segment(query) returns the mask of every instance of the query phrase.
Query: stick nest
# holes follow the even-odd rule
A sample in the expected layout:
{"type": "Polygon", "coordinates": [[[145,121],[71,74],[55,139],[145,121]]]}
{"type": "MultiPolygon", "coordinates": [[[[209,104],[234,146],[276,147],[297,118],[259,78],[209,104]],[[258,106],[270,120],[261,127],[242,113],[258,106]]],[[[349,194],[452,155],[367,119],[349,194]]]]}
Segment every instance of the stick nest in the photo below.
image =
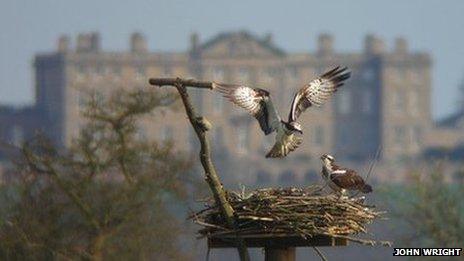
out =
{"type": "MultiPolygon", "coordinates": [[[[356,234],[366,233],[366,225],[381,217],[382,212],[375,211],[373,206],[365,205],[363,197],[351,198],[341,198],[335,194],[323,195],[321,186],[313,186],[304,189],[298,188],[271,188],[255,190],[250,193],[240,192],[227,192],[227,198],[234,210],[236,217],[236,229],[227,228],[219,208],[214,204],[207,204],[206,208],[190,216],[196,223],[204,227],[198,231],[200,235],[209,237],[224,236],[235,234],[246,235],[261,235],[280,234],[299,235],[305,238],[317,235],[324,235],[346,239],[360,243],[373,245],[378,242],[370,240],[365,240],[349,237],[356,234]]],[[[384,245],[390,242],[379,242],[384,245]]]]}

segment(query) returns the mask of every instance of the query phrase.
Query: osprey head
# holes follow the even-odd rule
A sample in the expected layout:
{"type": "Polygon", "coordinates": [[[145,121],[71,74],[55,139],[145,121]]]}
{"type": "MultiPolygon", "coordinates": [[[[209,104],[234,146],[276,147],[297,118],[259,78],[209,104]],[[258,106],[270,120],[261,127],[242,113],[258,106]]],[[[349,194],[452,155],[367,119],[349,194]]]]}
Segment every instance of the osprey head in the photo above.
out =
{"type": "Polygon", "coordinates": [[[270,93],[269,92],[265,90],[260,88],[255,88],[257,89],[253,89],[258,93],[259,96],[268,97],[270,96],[270,93]]]}
{"type": "Polygon", "coordinates": [[[289,129],[299,133],[302,134],[303,134],[301,125],[297,122],[294,121],[290,122],[289,123],[289,129]]]}
{"type": "Polygon", "coordinates": [[[333,156],[328,154],[325,154],[321,156],[321,159],[325,165],[331,165],[335,160],[333,156]]]}

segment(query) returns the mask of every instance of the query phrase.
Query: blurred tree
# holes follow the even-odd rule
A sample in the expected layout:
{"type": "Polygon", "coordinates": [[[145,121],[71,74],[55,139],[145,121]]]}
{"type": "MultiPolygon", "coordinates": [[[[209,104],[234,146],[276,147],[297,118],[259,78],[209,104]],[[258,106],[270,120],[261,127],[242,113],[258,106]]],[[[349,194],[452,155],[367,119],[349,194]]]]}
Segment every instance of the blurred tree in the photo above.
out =
{"type": "Polygon", "coordinates": [[[172,142],[162,144],[139,137],[137,130],[138,120],[153,112],[156,108],[172,104],[175,99],[172,95],[159,96],[152,90],[141,89],[134,91],[118,91],[106,98],[91,96],[84,114],[87,119],[87,123],[69,149],[57,149],[44,138],[38,138],[22,146],[22,157],[18,165],[18,181],[14,187],[3,192],[0,216],[0,260],[44,259],[135,260],[167,260],[186,259],[185,254],[178,250],[177,242],[182,231],[169,206],[185,204],[192,180],[184,173],[190,168],[190,159],[172,150],[172,142]]]}
{"type": "Polygon", "coordinates": [[[455,182],[447,182],[440,167],[425,175],[421,175],[417,173],[410,174],[410,181],[407,185],[388,189],[388,194],[391,200],[391,204],[394,216],[397,220],[396,224],[406,226],[402,230],[401,246],[426,247],[460,247],[464,239],[464,203],[462,199],[464,196],[464,185],[459,178],[462,174],[457,173],[455,182]]]}

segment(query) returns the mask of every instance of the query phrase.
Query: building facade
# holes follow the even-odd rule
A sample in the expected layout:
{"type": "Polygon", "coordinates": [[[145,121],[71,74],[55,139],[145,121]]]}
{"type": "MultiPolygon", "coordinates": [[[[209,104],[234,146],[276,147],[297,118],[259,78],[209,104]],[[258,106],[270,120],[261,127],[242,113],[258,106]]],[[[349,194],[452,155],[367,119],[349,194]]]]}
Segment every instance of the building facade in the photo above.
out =
{"type": "MultiPolygon", "coordinates": [[[[366,36],[363,50],[355,53],[338,52],[334,47],[334,40],[331,35],[323,34],[318,37],[317,50],[303,53],[289,53],[275,45],[271,34],[261,37],[243,31],[220,34],[209,40],[202,42],[197,34],[190,35],[190,49],[183,52],[149,52],[145,38],[139,33],[132,34],[130,41],[130,50],[122,52],[109,52],[101,49],[98,33],[80,34],[72,49],[70,39],[65,36],[59,38],[56,51],[37,55],[34,62],[36,82],[36,107],[49,121],[45,130],[59,144],[66,147],[76,135],[82,123],[81,112],[85,97],[90,90],[103,94],[119,88],[147,87],[149,77],[180,77],[231,83],[238,83],[269,90],[282,116],[286,118],[294,92],[323,72],[337,65],[350,67],[353,76],[323,107],[310,109],[302,115],[304,141],[301,147],[283,160],[270,161],[263,158],[274,143],[274,135],[264,136],[255,120],[212,91],[191,91],[198,109],[215,125],[210,134],[216,151],[229,162],[241,160],[243,166],[242,175],[265,179],[268,172],[280,172],[269,176],[291,180],[313,175],[315,170],[308,170],[307,162],[317,162],[322,153],[333,153],[339,158],[362,161],[373,157],[378,149],[382,148],[381,158],[385,161],[416,157],[425,146],[424,138],[432,126],[430,107],[431,79],[431,60],[428,54],[408,50],[406,41],[401,38],[396,40],[394,48],[387,49],[383,41],[372,35],[366,36]]],[[[189,150],[194,149],[195,143],[193,132],[181,112],[168,111],[140,123],[140,133],[149,137],[163,139],[174,139],[178,145],[189,144],[189,150]],[[164,119],[177,119],[170,122],[164,119]]]]}

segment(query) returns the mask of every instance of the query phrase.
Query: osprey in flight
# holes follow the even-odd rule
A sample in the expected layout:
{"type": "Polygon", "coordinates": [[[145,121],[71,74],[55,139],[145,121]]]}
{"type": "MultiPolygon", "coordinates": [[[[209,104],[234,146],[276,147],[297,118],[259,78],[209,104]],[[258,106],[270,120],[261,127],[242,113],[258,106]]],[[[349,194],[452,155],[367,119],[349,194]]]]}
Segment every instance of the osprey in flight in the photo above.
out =
{"type": "Polygon", "coordinates": [[[297,121],[301,113],[313,105],[318,106],[322,105],[338,88],[344,84],[344,81],[350,77],[350,73],[345,66],[343,69],[338,66],[315,79],[301,88],[294,96],[287,121],[282,120],[274,106],[269,92],[263,89],[237,85],[213,83],[213,88],[221,93],[232,102],[248,111],[253,116],[257,119],[261,128],[265,135],[275,132],[277,133],[275,143],[271,150],[266,154],[266,158],[280,158],[284,157],[297,148],[302,143],[302,138],[295,133],[303,134],[301,126],[297,121]]]}
{"type": "Polygon", "coordinates": [[[320,157],[323,163],[322,171],[322,175],[325,180],[330,188],[335,191],[340,193],[343,195],[347,190],[351,190],[360,191],[364,193],[372,192],[372,188],[370,185],[366,184],[362,177],[357,174],[356,171],[349,169],[340,167],[333,163],[335,160],[333,156],[325,154],[320,157]]]}

